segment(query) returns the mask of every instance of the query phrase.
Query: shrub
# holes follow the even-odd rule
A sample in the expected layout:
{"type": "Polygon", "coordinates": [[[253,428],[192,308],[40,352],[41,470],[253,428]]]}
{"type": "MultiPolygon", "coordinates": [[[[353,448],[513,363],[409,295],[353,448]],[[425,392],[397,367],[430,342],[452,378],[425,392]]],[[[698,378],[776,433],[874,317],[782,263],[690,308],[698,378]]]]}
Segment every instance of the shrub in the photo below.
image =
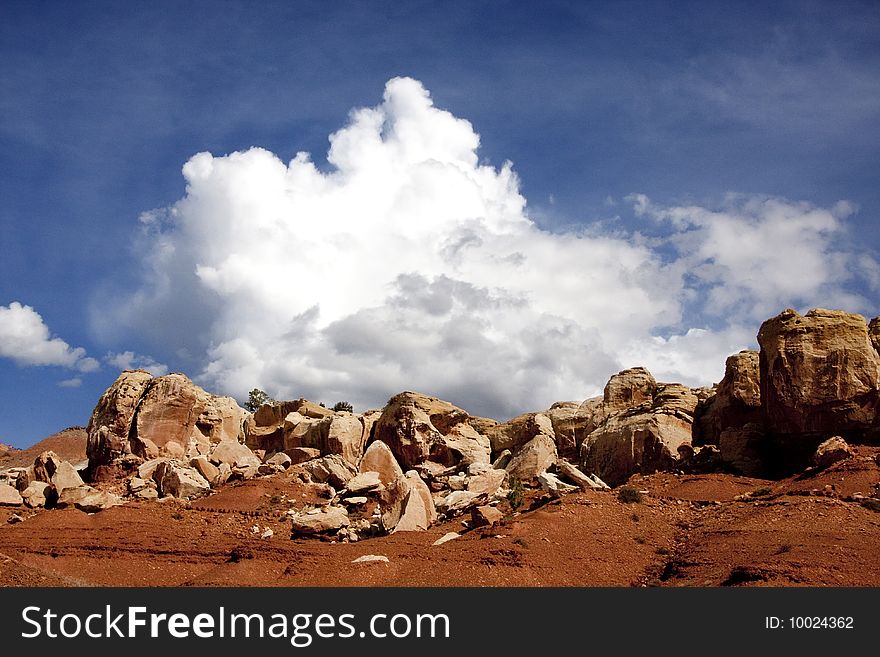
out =
{"type": "Polygon", "coordinates": [[[512,510],[515,511],[521,506],[524,500],[524,486],[518,477],[511,477],[509,480],[509,491],[507,495],[507,500],[512,510]]]}
{"type": "Polygon", "coordinates": [[[337,401],[331,409],[335,412],[343,411],[348,412],[353,412],[353,408],[352,404],[346,401],[337,401]]]}
{"type": "Polygon", "coordinates": [[[638,503],[642,502],[642,495],[639,490],[631,486],[623,486],[618,490],[618,494],[617,496],[620,501],[624,503],[638,503]]]}

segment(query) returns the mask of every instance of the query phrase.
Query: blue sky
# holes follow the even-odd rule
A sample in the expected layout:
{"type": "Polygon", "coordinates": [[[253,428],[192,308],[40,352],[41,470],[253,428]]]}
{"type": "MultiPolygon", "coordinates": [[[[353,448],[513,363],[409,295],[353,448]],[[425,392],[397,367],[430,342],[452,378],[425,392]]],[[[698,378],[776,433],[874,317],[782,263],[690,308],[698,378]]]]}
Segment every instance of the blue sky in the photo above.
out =
{"type": "Polygon", "coordinates": [[[67,425],[85,424],[96,400],[126,362],[184,371],[211,390],[238,395],[257,384],[275,394],[376,405],[403,387],[425,387],[474,411],[500,415],[539,407],[555,398],[585,398],[618,368],[646,362],[658,376],[711,384],[728,351],[751,342],[761,320],[788,306],[821,305],[880,315],[880,184],[880,10],[876,3],[438,2],[379,3],[237,2],[72,3],[6,1],[0,11],[0,308],[6,308],[6,346],[0,345],[0,442],[23,446],[67,425]],[[292,172],[258,156],[251,147],[263,148],[285,166],[300,151],[309,152],[321,180],[292,198],[267,187],[256,200],[247,195],[255,171],[292,172]],[[373,107],[382,122],[382,147],[354,162],[369,142],[350,110],[373,107]],[[443,257],[426,245],[440,238],[480,244],[462,260],[443,257]],[[367,175],[390,157],[393,164],[365,198],[346,182],[367,175]],[[348,127],[355,143],[338,149],[341,166],[327,161],[328,137],[348,127]],[[374,271],[370,252],[395,260],[394,242],[420,258],[374,271]],[[252,216],[226,208],[248,197],[256,232],[274,247],[240,238],[252,216]],[[181,168],[200,151],[214,154],[211,173],[181,168]],[[475,188],[460,185],[418,157],[466,174],[475,188]],[[503,256],[521,256],[521,275],[487,265],[503,256]],[[233,253],[247,269],[247,285],[234,285],[233,253]],[[439,212],[412,232],[405,219],[439,212]],[[511,220],[497,195],[506,203],[526,203],[511,220]],[[517,177],[512,189],[505,181],[506,160],[517,177]],[[452,204],[450,189],[475,201],[452,204]],[[314,216],[301,218],[291,208],[314,208],[314,216]],[[408,192],[423,200],[399,205],[408,192]],[[413,84],[385,85],[400,75],[413,84]]]}

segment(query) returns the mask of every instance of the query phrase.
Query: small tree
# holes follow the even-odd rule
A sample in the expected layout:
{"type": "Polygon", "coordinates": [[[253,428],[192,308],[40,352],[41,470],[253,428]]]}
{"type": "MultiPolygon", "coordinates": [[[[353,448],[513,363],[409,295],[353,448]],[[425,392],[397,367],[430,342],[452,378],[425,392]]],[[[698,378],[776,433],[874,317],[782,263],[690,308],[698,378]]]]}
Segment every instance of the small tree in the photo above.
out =
{"type": "Polygon", "coordinates": [[[251,412],[257,411],[262,405],[274,402],[274,400],[267,393],[260,389],[255,388],[250,391],[248,400],[244,405],[245,409],[251,412]]]}
{"type": "Polygon", "coordinates": [[[353,408],[352,404],[346,401],[337,401],[332,408],[333,411],[336,412],[340,411],[353,412],[353,408]]]}

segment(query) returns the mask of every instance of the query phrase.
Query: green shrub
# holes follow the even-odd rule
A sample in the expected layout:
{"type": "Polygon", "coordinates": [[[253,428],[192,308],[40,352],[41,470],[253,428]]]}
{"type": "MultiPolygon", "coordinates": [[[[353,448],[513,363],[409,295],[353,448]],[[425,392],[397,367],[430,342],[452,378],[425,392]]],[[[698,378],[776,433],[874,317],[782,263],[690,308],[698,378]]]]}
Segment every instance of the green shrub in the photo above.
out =
{"type": "Polygon", "coordinates": [[[267,393],[257,388],[255,388],[250,391],[248,400],[244,405],[245,409],[251,412],[256,412],[262,405],[276,401],[270,397],[267,393]]]}
{"type": "Polygon", "coordinates": [[[348,412],[353,412],[353,405],[346,401],[337,401],[331,409],[335,412],[343,411],[348,412]]]}
{"type": "Polygon", "coordinates": [[[510,477],[508,483],[509,487],[509,491],[507,495],[507,500],[512,510],[515,511],[521,506],[524,500],[524,486],[518,477],[510,477]]]}

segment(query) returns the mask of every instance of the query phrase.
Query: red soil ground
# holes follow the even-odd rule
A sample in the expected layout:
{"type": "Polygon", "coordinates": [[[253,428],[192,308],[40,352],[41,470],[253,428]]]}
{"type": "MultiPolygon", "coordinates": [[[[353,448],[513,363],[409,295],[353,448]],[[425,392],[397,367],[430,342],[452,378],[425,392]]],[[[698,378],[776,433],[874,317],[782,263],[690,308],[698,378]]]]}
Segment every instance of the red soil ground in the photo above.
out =
{"type": "Polygon", "coordinates": [[[615,491],[576,493],[557,500],[531,493],[524,509],[494,527],[466,531],[459,518],[442,523],[427,532],[403,533],[343,545],[317,539],[291,539],[286,509],[318,500],[314,489],[285,474],[233,484],[207,498],[188,504],[177,502],[134,502],[91,515],[73,509],[40,511],[0,508],[0,586],[732,586],[880,586],[880,512],[874,503],[859,498],[880,494],[879,448],[860,448],[857,457],[821,472],[774,482],[720,474],[696,475],[659,474],[633,477],[629,484],[643,492],[641,502],[623,503],[615,491]],[[450,530],[464,532],[460,538],[435,547],[431,543],[450,530]],[[390,563],[351,563],[365,554],[385,555],[390,563]],[[14,511],[26,518],[18,524],[6,523],[14,511]],[[258,538],[266,527],[275,531],[271,539],[258,538]]]}

